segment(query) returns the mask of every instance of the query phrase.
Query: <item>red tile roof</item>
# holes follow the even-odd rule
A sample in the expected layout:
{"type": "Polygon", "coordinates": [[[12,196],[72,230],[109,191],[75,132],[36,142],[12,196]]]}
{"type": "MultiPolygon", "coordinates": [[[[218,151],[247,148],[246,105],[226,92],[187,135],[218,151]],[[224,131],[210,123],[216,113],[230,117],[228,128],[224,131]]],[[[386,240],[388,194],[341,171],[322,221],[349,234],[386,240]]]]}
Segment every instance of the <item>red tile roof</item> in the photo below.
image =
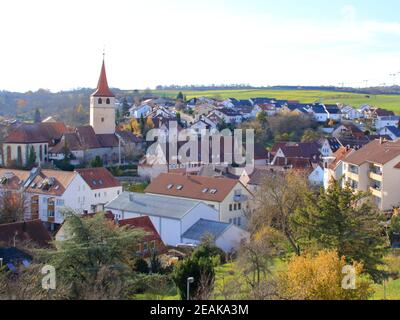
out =
{"type": "Polygon", "coordinates": [[[14,239],[15,235],[17,241],[33,243],[42,247],[47,246],[52,239],[50,235],[44,226],[41,220],[32,220],[30,221],[5,224],[0,225],[0,243],[4,243],[6,245],[13,245],[14,239]]]}
{"type": "Polygon", "coordinates": [[[47,122],[45,123],[38,123],[32,124],[24,123],[19,126],[10,132],[8,136],[5,138],[4,143],[34,143],[47,142],[51,145],[53,145],[53,141],[61,139],[63,134],[69,132],[68,128],[61,122],[47,122]]]}
{"type": "Polygon", "coordinates": [[[74,170],[85,180],[85,182],[89,185],[92,190],[108,188],[118,187],[122,186],[118,179],[117,179],[105,168],[101,167],[99,168],[92,168],[78,169],[74,170]]]}
{"type": "Polygon", "coordinates": [[[94,97],[115,97],[115,96],[111,91],[108,86],[107,77],[106,78],[105,64],[103,59],[103,61],[101,71],[97,87],[96,91],[91,95],[94,97]]]}
{"type": "Polygon", "coordinates": [[[63,195],[65,191],[76,176],[77,172],[62,171],[58,170],[42,169],[29,185],[26,190],[27,192],[37,194],[55,195],[58,196],[63,195]],[[48,183],[54,178],[52,184],[48,183]]]}
{"type": "Polygon", "coordinates": [[[120,227],[121,226],[128,226],[134,228],[139,228],[146,232],[146,234],[144,238],[143,237],[143,241],[160,240],[161,240],[161,238],[153,224],[148,216],[142,216],[140,217],[133,218],[121,220],[119,222],[120,227]]]}
{"type": "Polygon", "coordinates": [[[150,193],[194,199],[209,201],[222,202],[226,197],[239,182],[237,180],[220,177],[209,177],[188,175],[169,173],[160,173],[145,190],[146,193],[150,193]],[[210,192],[214,189],[215,193],[210,192]],[[207,192],[203,192],[206,190],[207,188],[207,192]]]}
{"type": "Polygon", "coordinates": [[[374,140],[364,146],[360,149],[352,153],[346,157],[345,162],[350,163],[356,165],[360,165],[366,162],[378,163],[383,165],[392,160],[400,156],[400,141],[388,141],[374,140]]]}

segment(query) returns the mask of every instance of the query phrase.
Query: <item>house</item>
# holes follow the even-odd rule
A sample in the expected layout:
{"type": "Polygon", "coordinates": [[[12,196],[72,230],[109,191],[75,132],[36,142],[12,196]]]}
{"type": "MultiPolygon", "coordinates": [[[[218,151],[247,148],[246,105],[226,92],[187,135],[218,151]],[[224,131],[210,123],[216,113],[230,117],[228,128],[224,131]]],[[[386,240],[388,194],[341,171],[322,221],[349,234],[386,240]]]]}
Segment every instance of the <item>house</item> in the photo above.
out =
{"type": "Polygon", "coordinates": [[[126,148],[130,149],[141,150],[142,146],[142,139],[130,132],[126,131],[117,131],[112,134],[96,134],[92,126],[86,125],[88,126],[79,126],[72,132],[63,135],[60,142],[49,150],[49,160],[64,160],[67,145],[67,150],[73,157],[75,159],[74,164],[78,164],[82,162],[89,161],[98,156],[102,159],[104,165],[108,165],[114,163],[121,163],[125,161],[126,154],[125,153],[126,148]]]}
{"type": "Polygon", "coordinates": [[[271,162],[272,165],[285,166],[294,166],[300,162],[308,163],[307,167],[309,167],[312,162],[317,162],[321,159],[320,145],[315,142],[308,142],[292,143],[288,143],[280,144],[271,162]]]}
{"type": "Polygon", "coordinates": [[[324,178],[324,171],[321,165],[319,164],[314,164],[311,170],[310,168],[307,177],[310,185],[314,187],[318,187],[323,186],[324,178]]]}
{"type": "Polygon", "coordinates": [[[342,123],[344,124],[340,124],[332,133],[332,136],[336,138],[345,137],[349,137],[357,139],[360,139],[365,137],[365,133],[358,127],[353,123],[342,123]]]}
{"type": "Polygon", "coordinates": [[[257,166],[262,166],[267,164],[268,162],[269,155],[267,150],[262,144],[256,143],[254,145],[254,165],[257,166]]]}
{"type": "Polygon", "coordinates": [[[384,136],[388,136],[392,139],[390,140],[396,140],[400,138],[400,131],[399,127],[395,126],[388,126],[383,128],[379,131],[379,135],[384,136]]]}
{"type": "Polygon", "coordinates": [[[243,242],[249,241],[250,236],[248,232],[232,224],[226,223],[224,222],[200,219],[186,231],[182,236],[182,244],[192,244],[197,245],[201,243],[202,238],[206,235],[211,235],[214,240],[216,246],[224,251],[224,252],[229,253],[233,251],[243,242]]]}
{"type": "Polygon", "coordinates": [[[163,173],[156,177],[145,190],[146,194],[155,194],[171,198],[189,199],[203,202],[217,210],[220,216],[219,221],[232,223],[239,226],[245,225],[245,210],[249,210],[249,204],[253,196],[242,183],[237,180],[221,177],[213,177],[197,176],[169,173],[163,173]]]}
{"type": "Polygon", "coordinates": [[[335,104],[331,104],[329,105],[327,104],[323,106],[328,114],[328,117],[329,119],[334,121],[339,122],[342,120],[342,113],[338,106],[335,104]]]}
{"type": "Polygon", "coordinates": [[[378,132],[385,127],[394,126],[394,127],[398,127],[400,122],[400,116],[396,116],[392,115],[393,116],[378,116],[375,118],[374,125],[375,128],[378,132]]]}
{"type": "Polygon", "coordinates": [[[264,166],[262,167],[255,167],[251,173],[250,174],[245,170],[244,169],[239,179],[239,180],[253,195],[257,193],[258,192],[260,187],[266,178],[269,173],[273,172],[270,167],[266,167],[264,166]]]}
{"type": "Polygon", "coordinates": [[[341,111],[344,119],[351,120],[359,119],[364,117],[364,116],[363,112],[354,108],[350,106],[345,106],[341,108],[341,111]]]}
{"type": "Polygon", "coordinates": [[[329,157],[338,150],[342,146],[340,142],[337,138],[333,137],[334,138],[325,138],[322,143],[320,150],[322,157],[329,157]]]}
{"type": "Polygon", "coordinates": [[[139,106],[135,105],[129,109],[129,116],[132,118],[140,119],[141,117],[145,117],[151,113],[152,111],[152,106],[146,103],[143,103],[139,106]]]}
{"type": "Polygon", "coordinates": [[[14,166],[23,167],[27,166],[30,153],[31,153],[32,147],[35,154],[36,162],[40,164],[48,161],[48,150],[59,142],[64,134],[70,132],[63,122],[46,122],[33,124],[27,123],[22,123],[11,131],[5,138],[2,145],[2,152],[3,156],[0,159],[2,166],[14,166]]]}
{"type": "Polygon", "coordinates": [[[137,245],[137,249],[136,254],[144,258],[149,258],[153,252],[158,254],[162,254],[166,252],[166,247],[156,229],[148,216],[139,217],[122,220],[117,221],[118,225],[122,227],[128,227],[134,229],[139,229],[144,231],[145,235],[137,245]]]}
{"type": "Polygon", "coordinates": [[[106,205],[105,209],[111,211],[116,217],[120,221],[144,216],[148,216],[156,229],[162,240],[167,245],[176,246],[182,242],[182,234],[190,228],[195,223],[201,218],[214,221],[220,221],[219,212],[201,201],[174,197],[169,197],[153,194],[123,192],[117,197],[106,205]]]}
{"type": "Polygon", "coordinates": [[[203,129],[204,130],[216,129],[217,127],[217,125],[208,118],[204,116],[201,116],[200,118],[191,125],[190,124],[189,129],[191,129],[198,133],[201,133],[203,129]]]}
{"type": "Polygon", "coordinates": [[[78,169],[73,172],[35,168],[30,171],[21,172],[20,170],[4,169],[3,177],[1,178],[3,182],[2,186],[7,188],[8,193],[10,189],[23,194],[25,217],[28,220],[35,220],[39,219],[52,230],[64,221],[63,212],[64,209],[69,208],[80,213],[103,209],[103,205],[113,199],[122,191],[122,187],[119,181],[114,178],[109,171],[104,168],[78,169]]]}
{"type": "Polygon", "coordinates": [[[242,114],[238,111],[233,109],[223,108],[219,109],[215,109],[213,112],[226,123],[231,124],[236,124],[241,123],[243,118],[242,114]]]}
{"type": "Polygon", "coordinates": [[[25,221],[3,224],[0,225],[0,245],[11,246],[15,246],[17,243],[25,245],[32,245],[36,247],[48,247],[52,239],[49,233],[40,219],[33,220],[25,221]]]}
{"type": "Polygon", "coordinates": [[[315,120],[320,123],[322,123],[326,122],[329,118],[329,116],[324,106],[320,104],[315,104],[311,106],[311,110],[310,110],[313,115],[315,120]]]}
{"type": "Polygon", "coordinates": [[[387,141],[382,138],[373,141],[365,145],[360,149],[351,153],[343,160],[344,166],[344,183],[348,183],[349,186],[355,190],[371,192],[372,197],[378,208],[385,211],[391,209],[400,205],[400,190],[399,186],[400,176],[400,141],[387,141]]]}
{"type": "Polygon", "coordinates": [[[99,212],[104,210],[104,205],[113,199],[121,193],[122,193],[122,186],[119,180],[114,177],[105,167],[101,167],[99,168],[92,168],[76,169],[75,171],[86,183],[89,187],[85,193],[86,198],[85,200],[90,206],[85,207],[84,211],[93,212],[99,212]]]}

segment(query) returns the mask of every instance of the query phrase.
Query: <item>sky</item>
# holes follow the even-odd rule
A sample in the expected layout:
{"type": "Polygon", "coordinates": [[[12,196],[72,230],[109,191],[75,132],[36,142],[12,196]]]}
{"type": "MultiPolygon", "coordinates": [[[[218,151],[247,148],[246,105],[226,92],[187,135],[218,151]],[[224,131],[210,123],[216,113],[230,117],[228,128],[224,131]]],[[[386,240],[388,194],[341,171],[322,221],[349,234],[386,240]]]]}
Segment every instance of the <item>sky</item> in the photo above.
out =
{"type": "Polygon", "coordinates": [[[54,91],[96,86],[104,50],[109,86],[122,89],[138,89],[153,88],[158,85],[215,84],[243,83],[258,86],[287,85],[341,85],[358,87],[374,85],[400,83],[400,75],[389,76],[400,72],[400,0],[231,0],[97,0],[2,0],[0,4],[0,90],[21,91],[35,90],[42,88],[54,91]]]}

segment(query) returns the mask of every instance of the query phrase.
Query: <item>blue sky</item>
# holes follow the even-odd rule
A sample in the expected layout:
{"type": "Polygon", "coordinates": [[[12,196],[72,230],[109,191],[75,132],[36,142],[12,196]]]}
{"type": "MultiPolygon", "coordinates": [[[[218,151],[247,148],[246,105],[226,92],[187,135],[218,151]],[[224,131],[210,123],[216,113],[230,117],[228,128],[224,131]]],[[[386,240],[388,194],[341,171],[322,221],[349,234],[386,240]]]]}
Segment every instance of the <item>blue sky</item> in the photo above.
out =
{"type": "Polygon", "coordinates": [[[388,74],[400,72],[400,1],[390,0],[327,1],[323,0],[214,0],[193,1],[189,0],[109,0],[56,0],[6,0],[1,2],[1,12],[0,27],[2,39],[0,54],[0,89],[23,91],[45,88],[55,91],[81,87],[94,87],[97,81],[104,45],[106,49],[106,63],[110,85],[124,89],[154,87],[159,84],[195,84],[248,83],[254,85],[337,85],[343,82],[347,85],[361,87],[366,79],[372,85],[400,83],[400,73],[395,79],[388,74]]]}

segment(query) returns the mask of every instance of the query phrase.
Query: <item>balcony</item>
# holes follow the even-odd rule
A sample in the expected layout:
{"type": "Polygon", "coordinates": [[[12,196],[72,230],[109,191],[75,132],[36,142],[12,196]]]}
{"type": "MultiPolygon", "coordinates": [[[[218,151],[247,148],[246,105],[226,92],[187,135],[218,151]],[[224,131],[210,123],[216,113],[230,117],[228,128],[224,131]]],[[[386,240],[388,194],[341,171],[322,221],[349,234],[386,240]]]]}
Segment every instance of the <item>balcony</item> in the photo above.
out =
{"type": "Polygon", "coordinates": [[[370,171],[369,174],[369,178],[376,181],[382,182],[383,181],[383,177],[381,172],[379,175],[379,173],[372,171],[370,171]]]}
{"type": "Polygon", "coordinates": [[[370,186],[369,190],[372,194],[374,196],[380,198],[382,198],[382,190],[381,186],[377,185],[374,185],[370,186]]]}

